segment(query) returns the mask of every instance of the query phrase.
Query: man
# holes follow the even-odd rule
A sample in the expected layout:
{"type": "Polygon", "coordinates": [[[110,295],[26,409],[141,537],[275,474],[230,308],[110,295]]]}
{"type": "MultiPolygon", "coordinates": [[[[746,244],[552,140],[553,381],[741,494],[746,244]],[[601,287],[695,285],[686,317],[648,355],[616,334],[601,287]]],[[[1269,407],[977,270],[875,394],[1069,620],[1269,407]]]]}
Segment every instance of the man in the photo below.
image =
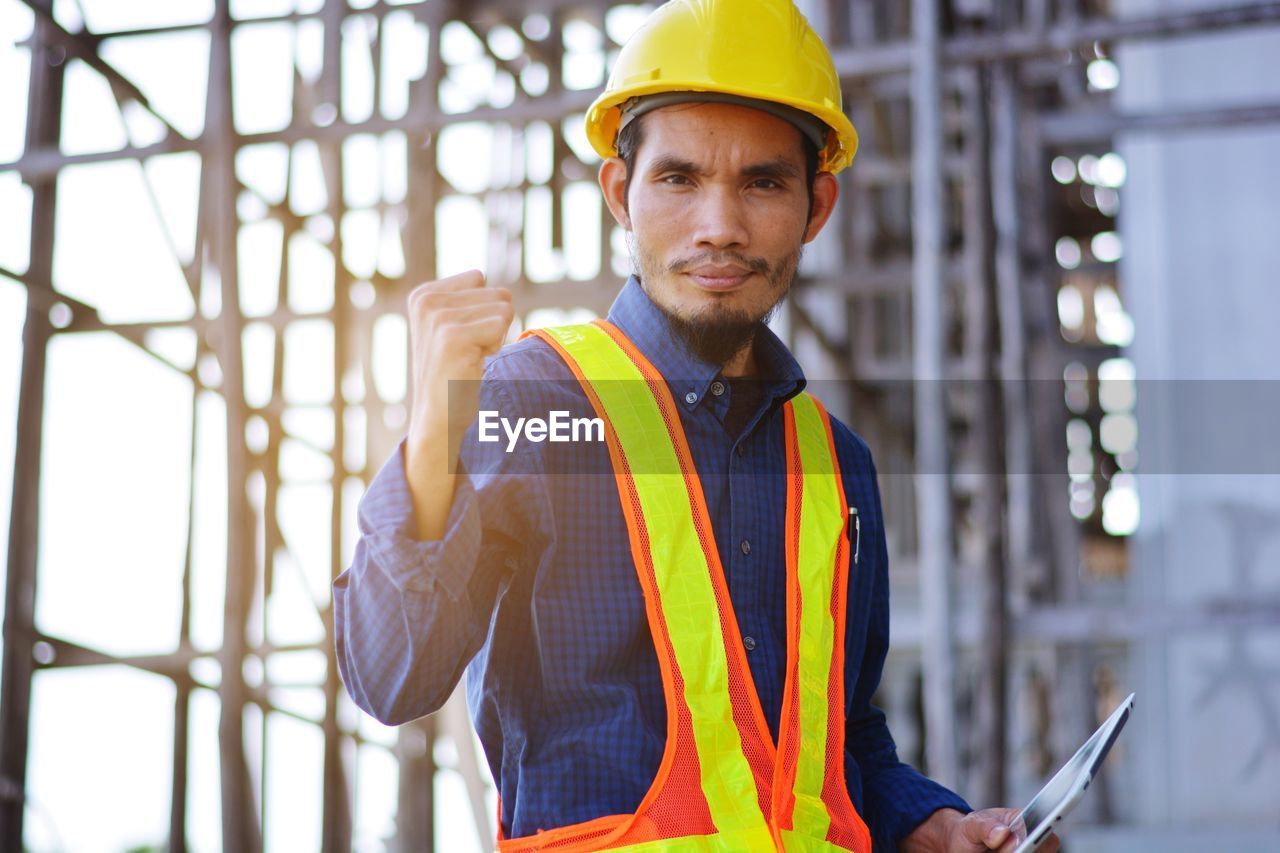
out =
{"type": "Polygon", "coordinates": [[[588,135],[604,159],[598,177],[606,202],[630,240],[635,267],[604,322],[540,331],[502,348],[512,316],[510,294],[471,272],[419,286],[409,295],[414,397],[409,431],[362,498],[356,558],[334,584],[337,655],[343,679],[356,704],[386,724],[399,724],[439,709],[466,668],[470,708],[500,794],[499,850],[793,850],[1012,851],[1021,832],[1010,809],[971,810],[961,798],[899,761],[883,714],[872,705],[888,641],[887,552],[875,471],[867,445],[805,392],[801,368],[765,323],[793,284],[802,247],[820,233],[838,200],[837,172],[857,147],[827,50],[789,0],[674,0],[655,12],[620,54],[606,90],[588,115],[588,135]],[[542,431],[509,427],[557,414],[603,422],[606,439],[555,443],[542,431]]]}

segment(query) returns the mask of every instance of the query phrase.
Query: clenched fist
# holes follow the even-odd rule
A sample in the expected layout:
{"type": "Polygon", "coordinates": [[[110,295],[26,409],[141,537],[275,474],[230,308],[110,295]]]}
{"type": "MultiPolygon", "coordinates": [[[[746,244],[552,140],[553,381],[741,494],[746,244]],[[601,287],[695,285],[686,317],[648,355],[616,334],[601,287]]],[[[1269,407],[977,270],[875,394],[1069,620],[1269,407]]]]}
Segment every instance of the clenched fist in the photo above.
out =
{"type": "Polygon", "coordinates": [[[408,295],[408,315],[412,377],[412,403],[406,447],[406,472],[414,497],[420,537],[426,540],[440,538],[453,495],[452,472],[463,432],[477,414],[479,382],[485,357],[496,353],[502,345],[514,315],[510,290],[486,287],[483,273],[474,270],[416,286],[408,295]],[[449,383],[455,380],[452,394],[449,383]]]}
{"type": "Polygon", "coordinates": [[[512,294],[504,288],[486,288],[482,272],[473,270],[416,286],[408,295],[408,313],[413,387],[414,391],[409,430],[411,437],[424,438],[426,432],[437,428],[447,420],[468,423],[476,413],[476,385],[482,374],[484,357],[496,353],[501,346],[513,318],[512,294]],[[449,415],[449,383],[460,379],[471,392],[455,402],[460,410],[449,415]]]}

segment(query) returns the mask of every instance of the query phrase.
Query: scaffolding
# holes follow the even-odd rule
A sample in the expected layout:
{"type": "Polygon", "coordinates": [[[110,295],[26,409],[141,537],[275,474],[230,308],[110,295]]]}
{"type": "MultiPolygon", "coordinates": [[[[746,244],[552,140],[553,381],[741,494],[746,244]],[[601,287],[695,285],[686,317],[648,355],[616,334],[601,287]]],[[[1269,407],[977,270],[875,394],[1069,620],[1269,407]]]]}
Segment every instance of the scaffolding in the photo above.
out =
{"type": "MultiPolygon", "coordinates": [[[[215,0],[211,18],[183,24],[93,30],[73,3],[27,0],[35,26],[20,46],[30,54],[25,147],[0,173],[16,173],[31,192],[27,267],[0,270],[26,292],[7,565],[0,731],[0,848],[23,849],[32,682],[48,669],[122,664],[167,678],[175,687],[169,851],[203,846],[188,830],[190,703],[197,691],[217,694],[222,847],[260,850],[273,805],[263,797],[269,717],[283,714],[317,727],[323,740],[322,849],[352,849],[356,749],[391,749],[400,768],[395,850],[435,850],[435,743],[451,741],[479,839],[492,840],[491,791],[459,696],[439,714],[401,726],[393,744],[371,737],[337,678],[329,599],[307,597],[324,634],[307,643],[273,643],[269,601],[309,587],[276,583],[300,562],[278,519],[284,455],[303,452],[318,464],[330,511],[313,535],[328,538],[328,579],[345,569],[354,501],[405,430],[406,398],[380,392],[373,368],[386,318],[402,314],[410,288],[439,274],[442,211],[477,211],[486,233],[488,281],[512,289],[521,322],[548,308],[605,313],[628,266],[624,244],[604,205],[585,204],[596,162],[577,131],[622,37],[610,18],[620,4],[579,0],[284,3],[288,12],[241,18],[233,1],[215,0]],[[47,350],[52,338],[95,332],[111,333],[188,381],[192,421],[187,556],[170,570],[183,581],[177,644],[166,652],[122,657],[44,631],[36,621],[43,452],[47,350]],[[181,153],[200,158],[194,248],[169,235],[194,310],[190,315],[118,322],[61,289],[54,273],[59,176],[89,163],[146,163],[181,153]],[[224,410],[226,538],[222,644],[204,647],[192,640],[193,520],[196,512],[197,406],[212,394],[224,410]],[[103,49],[198,33],[209,50],[202,128],[182,130],[103,49]],[[248,130],[233,98],[239,35],[272,26],[289,33],[292,111],[284,127],[248,130]],[[111,151],[64,152],[64,76],[75,63],[102,77],[127,125],[159,128],[111,151]],[[286,392],[291,329],[318,322],[329,328],[328,399],[297,401],[286,392]],[[317,715],[280,702],[271,661],[298,651],[326,655],[317,715]],[[451,127],[488,127],[484,185],[460,183],[442,147],[451,127]],[[265,308],[245,311],[245,230],[273,222],[274,260],[252,257],[254,286],[275,282],[265,308]],[[331,281],[299,283],[289,269],[302,251],[319,251],[331,267],[331,281]],[[413,79],[390,80],[388,53],[419,49],[424,61],[413,79]],[[278,189],[245,176],[250,155],[278,162],[278,189]],[[364,188],[360,157],[372,157],[403,178],[364,188]],[[389,245],[373,261],[350,251],[357,232],[389,245]],[[176,357],[155,335],[177,331],[191,337],[191,352],[176,357]],[[368,89],[369,110],[353,107],[349,86],[368,89]],[[266,363],[265,394],[246,388],[266,363]],[[249,731],[245,708],[257,708],[261,732],[249,731]],[[320,429],[297,427],[299,411],[320,429]]],[[[914,0],[910,3],[816,0],[800,5],[831,47],[862,145],[852,168],[842,174],[842,200],[781,318],[786,337],[814,374],[833,379],[834,411],[870,443],[883,477],[894,589],[895,651],[879,698],[906,758],[980,803],[1005,803],[1072,751],[1125,679],[1128,645],[1144,634],[1200,624],[1267,624],[1268,610],[1124,613],[1111,595],[1127,569],[1125,538],[1103,530],[1100,497],[1131,463],[1091,441],[1087,478],[1072,477],[1071,422],[1099,428],[1098,368],[1123,350],[1092,310],[1099,292],[1124,299],[1105,236],[1115,230],[1116,185],[1096,173],[1117,133],[1278,122],[1280,102],[1137,114],[1117,109],[1108,76],[1117,47],[1280,23],[1280,2],[1251,2],[1137,18],[1116,16],[1105,0],[914,0]],[[1064,320],[1063,294],[1085,306],[1073,324],[1064,320]]],[[[1123,821],[1125,811],[1103,792],[1087,803],[1094,821],[1123,821]]]]}

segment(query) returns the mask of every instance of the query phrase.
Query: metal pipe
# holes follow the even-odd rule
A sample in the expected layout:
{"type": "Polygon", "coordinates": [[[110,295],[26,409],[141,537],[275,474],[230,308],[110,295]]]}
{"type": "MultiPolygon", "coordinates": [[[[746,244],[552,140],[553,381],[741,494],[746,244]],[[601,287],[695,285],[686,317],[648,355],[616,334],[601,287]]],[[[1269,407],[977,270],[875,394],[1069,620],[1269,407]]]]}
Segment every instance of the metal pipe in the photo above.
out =
{"type": "Polygon", "coordinates": [[[227,528],[223,642],[218,658],[221,666],[219,740],[221,764],[222,827],[224,847],[253,853],[263,846],[245,752],[244,711],[248,698],[243,665],[247,652],[246,622],[256,573],[252,520],[245,487],[250,464],[244,439],[247,414],[243,393],[242,341],[243,319],[240,312],[237,255],[238,218],[235,206],[234,160],[237,146],[232,124],[230,23],[229,0],[217,0],[212,28],[206,114],[213,146],[204,166],[211,174],[202,203],[210,205],[211,255],[220,282],[220,314],[216,322],[225,406],[227,467],[227,528]]]}
{"type": "Polygon", "coordinates": [[[1047,145],[1091,144],[1107,141],[1116,134],[1122,132],[1161,132],[1255,124],[1280,123],[1280,102],[1227,107],[1132,114],[1123,114],[1111,112],[1083,113],[1060,112],[1047,114],[1042,117],[1043,139],[1047,145]]]}
{"type": "MultiPolygon", "coordinates": [[[[47,313],[29,294],[51,291],[58,182],[51,178],[32,180],[32,212],[28,271],[24,278],[29,296],[23,333],[23,351],[18,403],[4,611],[4,642],[0,688],[0,779],[6,783],[5,796],[0,796],[0,849],[22,850],[29,742],[31,690],[35,666],[33,650],[37,637],[34,615],[37,579],[40,514],[40,491],[47,348],[53,330],[47,313]]],[[[50,23],[38,18],[35,29],[37,49],[33,51],[28,92],[29,113],[25,139],[27,146],[55,146],[60,136],[66,65],[44,49],[50,23]]]]}
{"type": "Polygon", "coordinates": [[[913,156],[913,270],[912,305],[915,419],[916,484],[923,618],[928,627],[923,650],[926,756],[929,774],[944,784],[955,785],[958,779],[954,706],[954,654],[952,642],[951,543],[953,530],[947,443],[948,418],[943,382],[945,363],[944,279],[942,261],[945,252],[942,153],[943,148],[939,14],[937,0],[913,0],[912,98],[913,156]]]}
{"type": "MultiPolygon", "coordinates": [[[[342,530],[342,503],[345,480],[345,399],[342,383],[349,365],[347,332],[351,326],[349,290],[352,278],[343,261],[342,222],[346,211],[341,143],[336,141],[319,146],[324,178],[327,189],[327,213],[334,224],[328,247],[334,262],[333,299],[332,305],[334,342],[332,370],[333,404],[333,442],[329,453],[331,466],[329,534],[330,583],[343,571],[342,530]]],[[[338,717],[338,706],[343,690],[335,656],[327,653],[324,686],[325,708],[322,726],[324,738],[323,773],[322,853],[350,853],[352,841],[352,806],[338,717]]],[[[341,103],[343,56],[342,26],[346,1],[327,0],[324,9],[324,70],[318,84],[323,102],[341,103]]],[[[374,59],[374,115],[378,114],[380,64],[374,59]]],[[[333,618],[324,619],[329,648],[336,647],[333,618]]],[[[265,560],[272,561],[275,555],[269,552],[265,560]]]]}

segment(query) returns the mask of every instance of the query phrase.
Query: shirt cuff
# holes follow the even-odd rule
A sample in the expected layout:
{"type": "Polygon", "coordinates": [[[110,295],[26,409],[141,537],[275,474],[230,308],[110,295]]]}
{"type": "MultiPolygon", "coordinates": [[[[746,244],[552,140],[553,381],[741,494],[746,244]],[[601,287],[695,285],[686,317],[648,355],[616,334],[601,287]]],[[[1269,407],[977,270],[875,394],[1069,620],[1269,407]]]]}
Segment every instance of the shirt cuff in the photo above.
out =
{"type": "Polygon", "coordinates": [[[456,471],[455,490],[443,537],[437,541],[416,539],[417,526],[413,500],[405,469],[406,436],[401,440],[375,477],[359,502],[358,512],[359,526],[371,559],[398,589],[417,591],[439,588],[454,601],[465,601],[469,582],[475,571],[481,546],[481,523],[476,492],[470,476],[459,459],[456,471]]]}
{"type": "MultiPolygon", "coordinates": [[[[889,843],[884,849],[896,851],[898,844],[934,812],[942,808],[953,808],[965,815],[974,810],[965,800],[944,786],[928,778],[907,763],[881,770],[865,781],[868,810],[881,817],[880,828],[889,843]]],[[[876,851],[883,849],[877,844],[876,851]]]]}

